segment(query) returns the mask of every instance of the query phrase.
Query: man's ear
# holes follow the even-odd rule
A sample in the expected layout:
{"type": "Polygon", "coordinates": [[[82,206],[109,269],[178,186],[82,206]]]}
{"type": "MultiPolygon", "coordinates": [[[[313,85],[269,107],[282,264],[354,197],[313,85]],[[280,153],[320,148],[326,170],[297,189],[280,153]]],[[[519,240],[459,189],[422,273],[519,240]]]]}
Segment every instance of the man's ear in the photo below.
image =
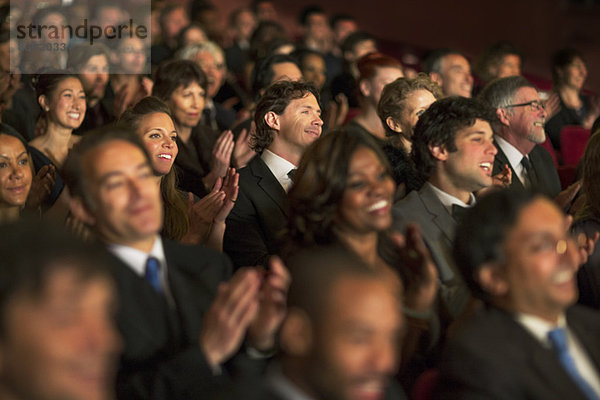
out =
{"type": "Polygon", "coordinates": [[[95,218],[81,197],[72,197],[69,202],[69,207],[71,212],[77,219],[90,226],[94,226],[96,222],[95,218]]]}
{"type": "Polygon", "coordinates": [[[434,82],[439,83],[437,84],[441,87],[443,83],[443,79],[441,75],[437,72],[430,72],[429,75],[430,79],[434,82]]]}
{"type": "Polygon", "coordinates": [[[280,333],[280,344],[285,354],[297,357],[302,357],[309,353],[313,343],[313,338],[312,325],[306,312],[297,308],[291,308],[288,313],[282,325],[280,333]]]}
{"type": "Polygon", "coordinates": [[[509,111],[505,108],[497,108],[496,110],[496,114],[501,123],[506,126],[510,126],[509,111]]]}
{"type": "Polygon", "coordinates": [[[396,121],[390,116],[388,116],[385,121],[386,121],[387,126],[392,130],[399,133],[402,132],[402,128],[401,128],[400,124],[396,123],[396,121]]]}
{"type": "Polygon", "coordinates": [[[371,84],[368,80],[364,79],[359,82],[359,89],[362,95],[366,97],[368,97],[371,93],[372,87],[371,89],[371,84]]]}
{"type": "Polygon", "coordinates": [[[503,267],[499,264],[494,262],[488,262],[481,266],[477,272],[475,278],[484,291],[495,297],[502,296],[506,294],[508,290],[508,285],[503,267]]]}
{"type": "Polygon", "coordinates": [[[267,112],[264,118],[266,123],[270,128],[275,130],[278,131],[280,130],[280,120],[279,115],[272,111],[268,111],[270,112],[267,112]]]}
{"type": "Polygon", "coordinates": [[[435,158],[440,161],[444,161],[448,159],[448,155],[449,153],[445,145],[430,145],[432,144],[428,145],[429,150],[433,156],[435,158]]]}
{"type": "Polygon", "coordinates": [[[50,111],[49,110],[49,103],[47,98],[45,95],[41,95],[38,97],[38,101],[42,109],[46,112],[50,111]]]}

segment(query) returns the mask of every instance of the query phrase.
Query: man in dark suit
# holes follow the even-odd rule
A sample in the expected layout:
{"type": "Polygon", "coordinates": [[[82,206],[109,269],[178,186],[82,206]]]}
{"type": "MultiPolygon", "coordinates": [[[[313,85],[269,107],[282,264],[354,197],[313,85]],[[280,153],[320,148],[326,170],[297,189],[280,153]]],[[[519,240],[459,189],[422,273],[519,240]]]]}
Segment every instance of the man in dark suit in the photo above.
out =
{"type": "Polygon", "coordinates": [[[270,350],[274,345],[274,335],[284,312],[273,299],[278,282],[285,285],[286,271],[277,264],[264,279],[257,270],[246,269],[239,271],[228,281],[232,270],[229,260],[221,254],[199,246],[185,246],[162,239],[159,235],[162,224],[162,205],[160,191],[147,154],[138,136],[114,128],[86,136],[70,154],[65,166],[65,179],[72,195],[71,210],[76,217],[90,226],[119,263],[112,271],[116,281],[120,299],[117,320],[125,345],[118,376],[117,391],[119,398],[164,399],[184,399],[205,397],[224,377],[222,365],[237,352],[247,332],[249,341],[255,350],[270,350]],[[259,302],[261,279],[265,297],[259,302]]]}
{"type": "Polygon", "coordinates": [[[544,128],[545,119],[547,115],[536,88],[522,76],[513,76],[496,80],[487,85],[478,97],[495,109],[500,123],[496,131],[495,142],[498,151],[494,165],[494,173],[500,172],[508,165],[512,172],[512,188],[531,188],[537,190],[551,197],[556,197],[561,189],[560,181],[556,168],[550,155],[541,145],[546,139],[544,128]]]}
{"type": "Polygon", "coordinates": [[[311,84],[299,82],[282,81],[269,87],[259,101],[255,113],[256,132],[252,138],[253,149],[261,155],[255,158],[244,168],[240,170],[238,199],[227,220],[224,241],[224,250],[232,259],[236,267],[252,265],[265,265],[269,255],[278,254],[280,247],[279,236],[287,221],[286,193],[292,184],[292,176],[305,149],[320,136],[323,123],[320,117],[319,93],[311,84]]]}
{"type": "Polygon", "coordinates": [[[450,399],[598,399],[600,394],[600,345],[597,338],[600,333],[600,315],[581,306],[573,306],[577,298],[576,271],[590,251],[591,239],[581,249],[569,234],[569,224],[563,212],[547,197],[526,192],[507,189],[486,196],[472,210],[468,211],[457,230],[454,252],[464,278],[474,294],[486,303],[486,307],[457,334],[449,344],[441,364],[437,398],[450,399]]]}
{"type": "Polygon", "coordinates": [[[492,166],[496,150],[492,142],[493,134],[491,125],[495,119],[494,111],[477,100],[461,97],[449,97],[433,103],[422,115],[415,128],[413,138],[413,156],[415,163],[427,181],[419,191],[414,191],[394,206],[394,228],[403,232],[409,223],[419,224],[423,238],[431,253],[438,270],[441,283],[440,294],[445,311],[449,313],[443,320],[454,320],[464,311],[469,297],[468,291],[457,274],[451,255],[451,250],[456,222],[462,210],[472,206],[475,202],[474,192],[492,185],[492,166]]]}
{"type": "Polygon", "coordinates": [[[270,400],[309,399],[321,400],[330,399],[348,400],[353,399],[381,399],[398,400],[406,398],[401,387],[390,379],[398,366],[403,332],[405,323],[401,311],[402,298],[397,286],[379,271],[364,264],[354,255],[344,249],[324,247],[311,249],[297,253],[287,261],[292,279],[288,300],[288,313],[284,321],[280,335],[281,353],[277,361],[271,364],[264,379],[240,384],[226,399],[270,400]]]}

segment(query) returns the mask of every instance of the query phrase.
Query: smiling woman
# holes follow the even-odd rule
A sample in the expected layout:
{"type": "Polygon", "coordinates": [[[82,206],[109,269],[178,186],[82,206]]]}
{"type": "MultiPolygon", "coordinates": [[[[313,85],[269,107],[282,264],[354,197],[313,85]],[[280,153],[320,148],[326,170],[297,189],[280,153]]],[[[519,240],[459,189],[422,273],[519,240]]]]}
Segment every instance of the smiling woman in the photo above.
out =
{"type": "MultiPolygon", "coordinates": [[[[41,119],[41,126],[45,126],[44,132],[29,142],[29,146],[36,173],[46,165],[60,168],[73,144],[79,140],[79,136],[73,136],[71,132],[82,124],[86,111],[86,97],[83,87],[79,78],[68,70],[47,70],[38,76],[35,89],[42,112],[41,119]]],[[[56,211],[63,215],[68,208],[66,204],[66,195],[62,196],[63,181],[57,176],[50,195],[43,207],[48,208],[52,206],[61,198],[61,202],[65,207],[59,206],[56,211]]]]}
{"type": "Polygon", "coordinates": [[[32,170],[25,143],[21,139],[9,134],[0,132],[0,224],[17,219],[27,199],[31,187],[32,179],[32,170]]]}

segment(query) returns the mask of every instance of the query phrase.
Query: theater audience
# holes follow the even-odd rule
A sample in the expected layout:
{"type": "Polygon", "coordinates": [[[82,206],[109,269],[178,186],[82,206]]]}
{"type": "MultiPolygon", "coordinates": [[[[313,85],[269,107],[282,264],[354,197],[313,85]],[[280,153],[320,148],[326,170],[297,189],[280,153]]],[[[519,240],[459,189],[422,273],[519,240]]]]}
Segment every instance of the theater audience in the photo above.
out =
{"type": "MultiPolygon", "coordinates": [[[[91,226],[96,235],[112,254],[118,265],[111,269],[120,298],[117,322],[125,344],[119,367],[117,394],[118,399],[145,398],[182,399],[208,397],[221,380],[227,380],[223,364],[238,351],[248,330],[248,343],[257,351],[270,351],[274,346],[274,335],[283,317],[280,298],[270,295],[275,292],[285,295],[289,281],[285,267],[272,265],[262,285],[260,271],[250,268],[239,270],[230,281],[231,265],[227,257],[213,250],[197,246],[187,246],[161,238],[159,234],[163,221],[161,197],[149,157],[140,138],[133,133],[115,128],[104,128],[102,133],[87,135],[71,152],[64,168],[65,179],[72,195],[71,208],[76,217],[91,226]]],[[[252,368],[247,363],[243,370],[252,368]]]]}
{"type": "Polygon", "coordinates": [[[454,50],[446,48],[442,48],[433,50],[427,54],[422,63],[422,72],[428,74],[431,80],[439,84],[443,92],[444,96],[456,96],[471,97],[473,86],[473,77],[471,73],[471,67],[467,59],[460,53],[454,50]]]}
{"type": "Polygon", "coordinates": [[[243,82],[244,69],[249,60],[250,41],[252,34],[255,29],[257,24],[256,17],[250,9],[246,8],[240,8],[233,10],[229,17],[229,26],[232,36],[232,44],[225,49],[227,68],[234,74],[239,82],[243,82]]]}
{"type": "Polygon", "coordinates": [[[259,155],[251,160],[246,168],[240,169],[239,194],[236,203],[227,220],[224,242],[224,250],[230,256],[237,267],[248,265],[265,265],[269,255],[278,254],[281,247],[281,231],[285,226],[288,218],[287,193],[292,183],[292,177],[306,148],[321,135],[323,122],[320,117],[321,113],[318,91],[311,84],[284,80],[268,87],[256,106],[254,121],[257,128],[251,139],[251,145],[259,155]]]}
{"type": "Polygon", "coordinates": [[[377,113],[377,108],[384,86],[404,76],[401,63],[397,60],[391,57],[378,53],[371,53],[359,59],[357,63],[357,67],[359,72],[358,84],[360,105],[360,112],[347,125],[347,129],[359,130],[370,134],[380,139],[385,139],[386,136],[384,127],[377,113]]]}
{"type": "Polygon", "coordinates": [[[191,244],[204,243],[208,246],[217,250],[222,251],[223,236],[225,228],[225,219],[230,211],[237,197],[238,185],[237,187],[238,176],[234,169],[230,169],[223,180],[218,179],[217,183],[208,195],[196,202],[191,194],[180,191],[177,187],[177,174],[173,166],[178,153],[177,136],[169,108],[162,101],[155,97],[147,97],[138,102],[133,108],[126,110],[119,121],[119,125],[132,130],[141,137],[151,158],[153,167],[159,181],[163,201],[164,215],[163,229],[161,233],[165,238],[191,244]]]}
{"type": "MultiPolygon", "coordinates": [[[[457,265],[474,295],[487,304],[451,342],[440,367],[440,375],[435,398],[452,399],[481,398],[506,399],[539,399],[550,398],[593,399],[600,395],[600,381],[597,336],[600,332],[600,319],[597,313],[583,307],[573,305],[577,299],[576,272],[586,255],[569,234],[569,222],[563,213],[550,199],[523,191],[506,190],[490,194],[467,212],[457,231],[454,250],[457,265]]],[[[585,247],[589,251],[590,240],[585,247]]]]}
{"type": "Polygon", "coordinates": [[[27,220],[0,227],[0,316],[2,323],[0,334],[2,365],[0,372],[0,399],[85,399],[108,400],[114,398],[116,368],[122,343],[112,316],[118,304],[115,285],[109,274],[111,263],[103,250],[81,243],[77,238],[66,234],[61,227],[27,220]]]}
{"type": "Polygon", "coordinates": [[[484,83],[488,83],[494,79],[512,76],[517,76],[521,75],[522,57],[520,50],[512,43],[505,41],[501,41],[490,45],[483,50],[478,59],[475,65],[475,71],[477,75],[484,83]]]}
{"type": "Polygon", "coordinates": [[[298,42],[300,46],[317,51],[324,55],[332,51],[332,34],[327,20],[327,16],[323,8],[317,5],[309,5],[301,10],[298,17],[299,26],[301,27],[302,33],[301,37],[298,42]]]}
{"type": "Polygon", "coordinates": [[[590,129],[593,123],[600,115],[600,101],[593,97],[581,93],[587,76],[587,68],[582,54],[575,49],[568,48],[560,50],[554,54],[552,61],[553,90],[558,96],[559,103],[558,112],[547,121],[545,128],[547,134],[555,150],[561,150],[560,134],[563,127],[569,125],[583,126],[585,128],[590,129]]]}

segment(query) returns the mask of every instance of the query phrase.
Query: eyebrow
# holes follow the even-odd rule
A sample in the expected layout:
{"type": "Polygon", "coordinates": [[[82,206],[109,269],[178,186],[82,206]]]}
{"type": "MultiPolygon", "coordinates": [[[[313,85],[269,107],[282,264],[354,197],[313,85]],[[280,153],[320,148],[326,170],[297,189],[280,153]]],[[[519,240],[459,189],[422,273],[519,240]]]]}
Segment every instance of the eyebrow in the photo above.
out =
{"type": "MultiPolygon", "coordinates": [[[[21,153],[16,157],[17,159],[22,157],[23,155],[27,155],[27,152],[25,151],[21,153]]],[[[11,158],[9,157],[4,155],[0,155],[0,159],[1,158],[8,160],[11,158]]]]}
{"type": "MultiPolygon", "coordinates": [[[[125,174],[121,171],[110,171],[101,176],[100,179],[100,184],[103,184],[108,180],[114,177],[123,175],[125,174]]],[[[145,160],[143,163],[138,165],[136,168],[137,171],[141,170],[145,168],[150,168],[150,165],[145,160]]]]}
{"type": "Polygon", "coordinates": [[[318,107],[315,108],[309,105],[302,105],[301,108],[303,108],[313,110],[313,109],[320,113],[321,113],[321,109],[318,107]]]}

